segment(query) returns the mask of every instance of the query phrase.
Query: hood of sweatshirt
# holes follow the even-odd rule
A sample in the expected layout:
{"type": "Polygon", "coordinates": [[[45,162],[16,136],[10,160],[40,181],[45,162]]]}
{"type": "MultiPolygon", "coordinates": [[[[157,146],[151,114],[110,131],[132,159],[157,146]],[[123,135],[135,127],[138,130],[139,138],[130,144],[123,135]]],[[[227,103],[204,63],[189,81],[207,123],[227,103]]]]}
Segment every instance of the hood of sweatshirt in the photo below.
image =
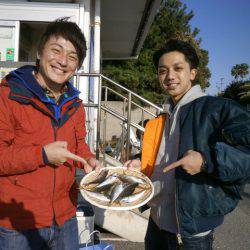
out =
{"type": "MultiPolygon", "coordinates": [[[[10,72],[6,77],[7,81],[13,92],[17,93],[22,96],[22,95],[26,97],[31,97],[35,96],[40,100],[45,103],[53,103],[53,100],[46,96],[44,89],[41,86],[37,81],[33,74],[33,72],[37,71],[37,67],[35,66],[24,66],[10,72]]],[[[79,96],[80,92],[69,82],[66,83],[68,89],[65,97],[71,99],[79,96]]]]}

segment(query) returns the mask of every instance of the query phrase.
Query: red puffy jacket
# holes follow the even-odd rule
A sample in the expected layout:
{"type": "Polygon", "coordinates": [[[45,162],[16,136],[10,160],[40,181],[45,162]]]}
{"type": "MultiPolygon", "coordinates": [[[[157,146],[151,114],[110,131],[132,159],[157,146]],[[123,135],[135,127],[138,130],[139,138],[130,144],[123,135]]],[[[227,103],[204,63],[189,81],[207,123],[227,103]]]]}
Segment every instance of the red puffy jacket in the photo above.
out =
{"type": "Polygon", "coordinates": [[[3,80],[0,89],[0,197],[0,226],[12,229],[21,230],[39,228],[51,226],[54,217],[59,226],[76,214],[77,190],[74,179],[76,163],[69,159],[65,164],[56,167],[44,164],[42,153],[42,147],[47,144],[55,141],[67,141],[68,145],[68,150],[85,158],[93,157],[85,141],[86,130],[85,129],[85,114],[83,105],[76,95],[72,85],[71,92],[75,94],[61,103],[60,119],[57,119],[47,104],[41,101],[31,90],[35,79],[31,79],[31,85],[24,80],[25,85],[21,81],[29,72],[18,70],[15,76],[11,75],[6,78],[8,80],[3,80]]]}

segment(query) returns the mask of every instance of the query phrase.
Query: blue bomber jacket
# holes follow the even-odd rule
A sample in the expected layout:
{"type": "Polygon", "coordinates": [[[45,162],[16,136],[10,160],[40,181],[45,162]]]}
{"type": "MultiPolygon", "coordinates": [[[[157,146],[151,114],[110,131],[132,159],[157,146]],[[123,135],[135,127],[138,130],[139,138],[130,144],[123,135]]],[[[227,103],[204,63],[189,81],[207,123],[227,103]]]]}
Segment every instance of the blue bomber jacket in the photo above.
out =
{"type": "MultiPolygon", "coordinates": [[[[224,215],[232,211],[236,206],[240,198],[240,191],[244,183],[250,179],[250,113],[245,110],[239,105],[231,100],[222,98],[207,96],[203,96],[181,107],[179,111],[180,119],[180,131],[179,152],[178,159],[182,158],[185,153],[189,150],[194,150],[200,152],[204,156],[206,163],[206,171],[194,175],[190,175],[181,168],[175,168],[176,190],[176,212],[179,234],[185,237],[209,230],[212,230],[223,222],[224,215]]],[[[142,160],[142,171],[150,177],[153,170],[155,157],[159,148],[160,139],[166,116],[161,116],[148,122],[145,132],[143,141],[142,160]]]]}
{"type": "Polygon", "coordinates": [[[222,222],[223,215],[232,211],[236,206],[240,198],[240,189],[250,176],[250,113],[245,110],[239,105],[232,100],[209,96],[205,96],[197,99],[180,108],[180,133],[179,158],[181,158],[186,151],[191,149],[202,153],[205,157],[207,172],[203,172],[192,176],[187,173],[181,168],[176,169],[177,214],[179,217],[180,229],[180,233],[184,235],[190,235],[212,229],[222,222]]]}

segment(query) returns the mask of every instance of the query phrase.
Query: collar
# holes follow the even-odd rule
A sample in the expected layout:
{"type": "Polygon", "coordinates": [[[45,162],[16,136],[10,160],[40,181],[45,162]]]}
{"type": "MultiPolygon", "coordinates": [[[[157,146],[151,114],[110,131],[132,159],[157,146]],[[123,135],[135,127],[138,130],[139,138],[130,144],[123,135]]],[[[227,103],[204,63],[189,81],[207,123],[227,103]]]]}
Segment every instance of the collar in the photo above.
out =
{"type": "Polygon", "coordinates": [[[66,85],[64,85],[62,89],[60,90],[60,94],[57,98],[54,94],[49,88],[46,87],[48,86],[42,86],[43,89],[46,96],[51,99],[55,101],[55,102],[59,102],[58,101],[61,96],[62,95],[68,92],[68,86],[66,85]]]}
{"type": "MultiPolygon", "coordinates": [[[[37,81],[32,72],[37,71],[37,67],[35,66],[23,66],[11,72],[10,72],[9,76],[10,80],[12,78],[18,83],[23,85],[27,89],[37,96],[42,102],[49,103],[54,103],[54,100],[47,96],[45,91],[42,87],[37,81]]],[[[65,94],[65,98],[69,98],[76,97],[80,94],[80,91],[75,88],[70,82],[65,83],[65,88],[63,88],[63,93],[65,94]]]]}
{"type": "Polygon", "coordinates": [[[196,85],[192,87],[191,87],[189,91],[183,96],[179,102],[175,105],[174,104],[171,97],[168,97],[164,105],[164,111],[169,114],[170,114],[174,111],[178,109],[182,106],[194,100],[206,95],[202,90],[200,86],[201,85],[196,85]]]}

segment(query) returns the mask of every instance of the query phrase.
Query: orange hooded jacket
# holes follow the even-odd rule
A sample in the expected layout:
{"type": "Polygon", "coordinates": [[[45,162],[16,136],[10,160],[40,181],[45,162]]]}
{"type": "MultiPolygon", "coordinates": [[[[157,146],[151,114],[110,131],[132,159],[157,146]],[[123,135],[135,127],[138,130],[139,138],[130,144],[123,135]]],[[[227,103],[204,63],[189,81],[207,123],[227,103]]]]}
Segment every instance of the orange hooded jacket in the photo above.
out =
{"type": "Polygon", "coordinates": [[[145,132],[143,136],[142,152],[141,161],[141,171],[149,177],[152,175],[156,159],[160,145],[165,123],[166,118],[166,114],[163,114],[158,117],[147,122],[145,129],[145,132]]]}

